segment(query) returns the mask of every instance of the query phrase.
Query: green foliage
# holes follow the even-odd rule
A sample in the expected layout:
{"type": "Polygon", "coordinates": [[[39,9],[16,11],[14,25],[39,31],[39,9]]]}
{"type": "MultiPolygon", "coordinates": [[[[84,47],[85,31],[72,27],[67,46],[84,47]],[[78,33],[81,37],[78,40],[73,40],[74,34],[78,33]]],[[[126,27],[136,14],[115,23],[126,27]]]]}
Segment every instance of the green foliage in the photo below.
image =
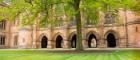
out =
{"type": "MultiPolygon", "coordinates": [[[[70,18],[71,17],[72,17],[77,13],[74,9],[74,0],[11,0],[11,1],[10,5],[6,6],[0,6],[0,20],[4,19],[11,20],[15,20],[15,18],[17,18],[20,14],[24,16],[23,20],[22,18],[23,24],[24,25],[33,24],[36,19],[38,16],[38,15],[43,13],[44,14],[40,16],[42,16],[40,22],[38,23],[42,25],[40,26],[46,25],[46,23],[50,25],[52,25],[58,22],[55,22],[56,18],[65,15],[70,18]]],[[[140,1],[136,0],[81,0],[80,9],[81,12],[84,13],[85,17],[91,20],[95,24],[97,24],[99,19],[99,12],[102,11],[106,13],[106,12],[111,10],[112,12],[116,13],[119,8],[131,9],[132,10],[138,12],[140,12],[139,9],[140,11],[140,1]]],[[[0,0],[0,3],[3,4],[3,0],[0,0]]]]}
{"type": "Polygon", "coordinates": [[[120,7],[127,9],[130,9],[135,6],[135,4],[139,1],[137,0],[121,0],[120,4],[121,2],[120,7]]]}
{"type": "Polygon", "coordinates": [[[133,11],[137,13],[136,14],[140,15],[140,0],[136,0],[138,1],[135,1],[135,5],[134,3],[132,4],[133,6],[129,8],[133,11]]]}
{"type": "Polygon", "coordinates": [[[92,21],[93,24],[97,24],[99,22],[97,22],[99,18],[99,11],[101,10],[99,10],[101,6],[102,5],[98,2],[100,1],[92,0],[84,0],[80,7],[82,12],[83,12],[86,18],[92,21]]]}
{"type": "Polygon", "coordinates": [[[71,2],[68,2],[64,4],[64,9],[66,13],[66,15],[71,17],[75,15],[76,11],[75,13],[74,8],[71,2]]]}
{"type": "Polygon", "coordinates": [[[27,11],[25,10],[28,10],[32,7],[28,4],[24,2],[26,1],[22,0],[12,0],[10,5],[6,6],[1,6],[0,9],[1,7],[0,12],[0,17],[1,15],[0,19],[14,20],[15,20],[15,17],[16,19],[18,15],[21,15],[19,14],[27,11]]]}

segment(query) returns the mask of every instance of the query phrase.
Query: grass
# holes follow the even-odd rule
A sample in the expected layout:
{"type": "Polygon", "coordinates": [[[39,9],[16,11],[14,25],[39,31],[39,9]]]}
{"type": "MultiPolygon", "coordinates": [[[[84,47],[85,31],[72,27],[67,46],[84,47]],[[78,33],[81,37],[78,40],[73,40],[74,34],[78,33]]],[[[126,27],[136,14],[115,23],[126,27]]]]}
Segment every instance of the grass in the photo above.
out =
{"type": "Polygon", "coordinates": [[[131,51],[133,50],[129,51],[131,50],[119,51],[105,52],[107,51],[102,52],[98,52],[94,51],[86,52],[82,51],[84,52],[58,52],[48,51],[42,50],[44,51],[38,50],[0,50],[0,60],[140,60],[140,52],[139,50],[135,50],[131,51]]]}

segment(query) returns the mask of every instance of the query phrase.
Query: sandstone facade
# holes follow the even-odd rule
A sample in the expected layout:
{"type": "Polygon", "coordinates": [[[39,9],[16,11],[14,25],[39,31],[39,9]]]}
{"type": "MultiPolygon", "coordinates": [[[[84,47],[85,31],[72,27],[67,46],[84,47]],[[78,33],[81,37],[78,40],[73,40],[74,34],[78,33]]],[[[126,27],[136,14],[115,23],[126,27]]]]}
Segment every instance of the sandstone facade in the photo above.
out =
{"type": "MultiPolygon", "coordinates": [[[[0,41],[0,48],[47,48],[51,49],[56,48],[75,48],[76,46],[76,26],[74,25],[70,26],[66,23],[62,26],[51,28],[46,27],[44,28],[39,28],[37,25],[37,24],[32,25],[23,27],[20,27],[19,24],[20,24],[18,20],[21,20],[19,19],[15,22],[6,21],[5,25],[5,29],[1,29],[0,36],[1,37],[0,41]],[[3,39],[2,37],[3,35],[4,37],[3,39]]],[[[119,12],[119,16],[116,20],[115,18],[115,22],[107,24],[105,23],[106,21],[107,20],[102,17],[104,17],[103,15],[99,21],[99,25],[98,23],[95,27],[95,25],[85,24],[83,24],[82,30],[81,34],[82,32],[83,40],[82,38],[84,48],[135,48],[140,47],[140,20],[139,16],[134,15],[134,13],[130,11],[125,12],[120,10],[119,12]],[[93,47],[92,44],[95,42],[96,44],[97,45],[93,47]],[[91,40],[95,40],[97,41],[92,42],[91,40]]],[[[81,20],[85,21],[84,19],[81,20]]]]}

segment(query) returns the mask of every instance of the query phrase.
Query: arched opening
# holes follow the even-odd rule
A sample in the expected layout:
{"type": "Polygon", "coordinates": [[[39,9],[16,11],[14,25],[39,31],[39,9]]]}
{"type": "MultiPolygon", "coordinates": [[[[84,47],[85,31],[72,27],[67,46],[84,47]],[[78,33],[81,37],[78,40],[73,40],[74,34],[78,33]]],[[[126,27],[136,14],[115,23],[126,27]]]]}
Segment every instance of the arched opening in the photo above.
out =
{"type": "Polygon", "coordinates": [[[4,30],[6,27],[6,20],[2,20],[1,22],[0,20],[0,30],[4,30]]]}
{"type": "Polygon", "coordinates": [[[56,39],[56,48],[62,48],[63,42],[63,40],[62,36],[58,35],[56,39]]]}
{"type": "Polygon", "coordinates": [[[110,32],[107,36],[107,46],[112,48],[115,47],[116,47],[116,40],[115,36],[111,33],[110,32]]]}
{"type": "Polygon", "coordinates": [[[88,46],[89,48],[93,48],[97,47],[97,40],[95,35],[94,34],[90,34],[88,38],[88,46]]]}
{"type": "Polygon", "coordinates": [[[43,36],[41,42],[41,48],[47,48],[47,44],[48,44],[47,40],[48,40],[46,36],[43,36]]]}
{"type": "Polygon", "coordinates": [[[6,37],[4,35],[0,35],[0,45],[3,46],[5,45],[5,41],[6,37]]]}
{"type": "Polygon", "coordinates": [[[71,48],[76,48],[76,42],[77,38],[76,40],[76,35],[73,35],[71,39],[71,48]]]}

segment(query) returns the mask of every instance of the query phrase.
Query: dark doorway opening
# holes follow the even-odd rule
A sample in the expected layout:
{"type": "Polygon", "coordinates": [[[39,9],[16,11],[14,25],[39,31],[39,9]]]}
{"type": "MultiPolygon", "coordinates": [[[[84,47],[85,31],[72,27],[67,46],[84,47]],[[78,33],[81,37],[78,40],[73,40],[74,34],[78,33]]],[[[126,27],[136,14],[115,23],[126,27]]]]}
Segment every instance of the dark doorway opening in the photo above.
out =
{"type": "Polygon", "coordinates": [[[46,36],[43,36],[41,42],[41,48],[47,48],[47,42],[48,44],[47,40],[48,40],[46,36]]]}
{"type": "Polygon", "coordinates": [[[59,34],[56,39],[56,48],[62,48],[63,40],[63,39],[59,34]]]}
{"type": "Polygon", "coordinates": [[[109,33],[107,37],[107,46],[112,48],[115,47],[116,47],[116,40],[115,36],[111,33],[109,33]]]}
{"type": "Polygon", "coordinates": [[[71,41],[71,46],[72,48],[76,48],[76,42],[77,38],[76,40],[76,35],[73,35],[71,41]]]}
{"type": "Polygon", "coordinates": [[[97,40],[95,35],[94,34],[90,34],[90,36],[88,38],[88,46],[89,48],[93,48],[97,47],[97,40]]]}

